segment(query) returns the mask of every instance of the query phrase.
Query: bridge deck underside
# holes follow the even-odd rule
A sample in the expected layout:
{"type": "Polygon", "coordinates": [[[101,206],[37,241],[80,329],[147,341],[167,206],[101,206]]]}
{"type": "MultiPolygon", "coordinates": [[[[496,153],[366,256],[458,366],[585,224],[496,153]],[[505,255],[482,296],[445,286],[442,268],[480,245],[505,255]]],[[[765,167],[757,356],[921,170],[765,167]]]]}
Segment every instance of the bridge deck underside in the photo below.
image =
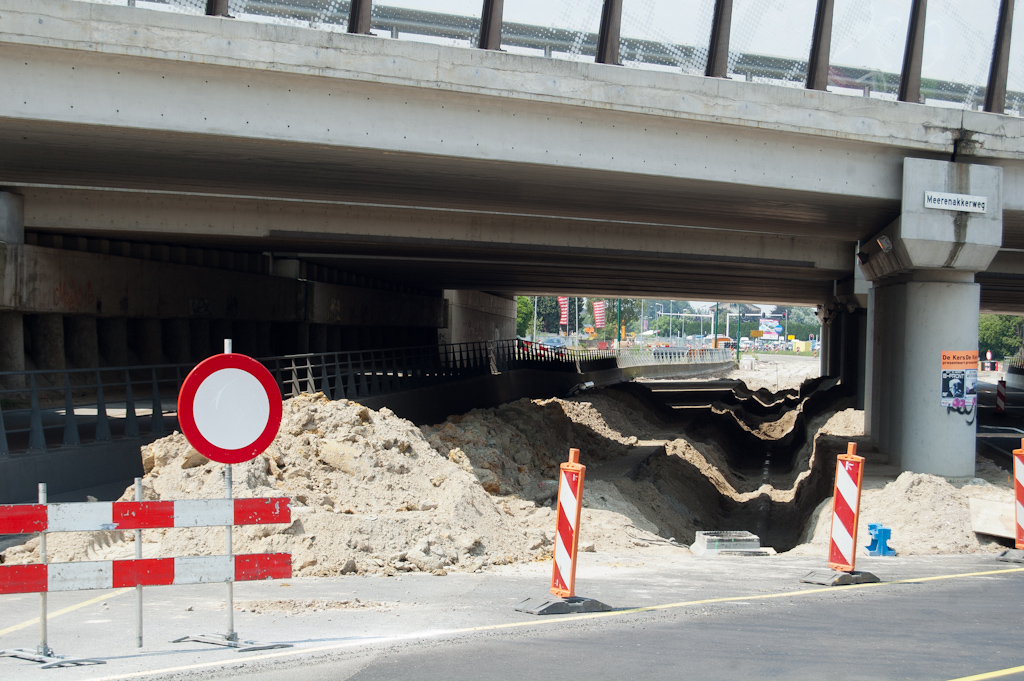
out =
{"type": "Polygon", "coordinates": [[[177,133],[105,129],[52,123],[0,120],[0,144],[5,150],[0,180],[26,195],[26,227],[31,230],[109,238],[296,254],[307,260],[428,288],[456,288],[500,291],[700,297],[715,294],[735,299],[814,303],[829,297],[833,280],[848,277],[854,244],[897,216],[898,202],[838,196],[829,202],[811,192],[779,192],[760,188],[618,172],[506,163],[177,133]],[[245,221],[242,214],[261,215],[263,220],[245,221]]]}

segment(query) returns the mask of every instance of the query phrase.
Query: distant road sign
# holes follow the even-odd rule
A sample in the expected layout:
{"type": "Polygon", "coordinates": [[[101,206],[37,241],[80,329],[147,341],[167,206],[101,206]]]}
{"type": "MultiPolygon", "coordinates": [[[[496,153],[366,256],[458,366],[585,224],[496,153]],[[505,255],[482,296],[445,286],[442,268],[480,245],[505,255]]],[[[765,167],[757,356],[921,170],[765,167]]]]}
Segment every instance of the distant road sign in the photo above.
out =
{"type": "Polygon", "coordinates": [[[763,336],[763,332],[760,330],[753,330],[749,332],[749,337],[754,338],[759,338],[763,336]]]}
{"type": "Polygon", "coordinates": [[[282,415],[282,398],[276,382],[270,373],[262,364],[242,353],[218,354],[203,361],[192,370],[183,382],[178,401],[178,417],[182,432],[190,443],[197,451],[211,460],[226,464],[240,463],[253,459],[264,451],[273,441],[279,429],[282,415]]]}
{"type": "Polygon", "coordinates": [[[776,333],[782,333],[784,329],[783,326],[779,325],[776,325],[774,330],[775,330],[776,333]]]}

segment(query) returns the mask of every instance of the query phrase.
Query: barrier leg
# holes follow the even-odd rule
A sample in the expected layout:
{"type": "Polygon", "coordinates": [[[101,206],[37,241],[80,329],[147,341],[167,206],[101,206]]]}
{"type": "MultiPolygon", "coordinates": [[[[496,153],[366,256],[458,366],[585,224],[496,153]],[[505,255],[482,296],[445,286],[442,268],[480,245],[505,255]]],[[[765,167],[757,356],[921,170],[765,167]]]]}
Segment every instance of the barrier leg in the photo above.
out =
{"type": "MultiPolygon", "coordinates": [[[[71,658],[55,654],[48,644],[48,629],[47,594],[44,590],[40,595],[40,642],[36,650],[18,649],[0,650],[0,657],[11,657],[41,663],[41,669],[54,668],[63,666],[93,664],[106,664],[103,660],[84,658],[71,658]]],[[[46,531],[42,531],[39,538],[40,561],[43,565],[47,564],[46,545],[46,531]]],[[[38,504],[47,505],[47,483],[38,483],[38,504]]]]}
{"type": "MultiPolygon", "coordinates": [[[[137,634],[137,648],[143,648],[143,586],[136,586],[137,634]]],[[[142,560],[142,530],[137,528],[134,532],[135,544],[135,556],[137,560],[142,560]]],[[[135,478],[135,500],[139,502],[143,501],[142,478],[135,478]]]]}
{"type": "MultiPolygon", "coordinates": [[[[40,656],[53,657],[53,652],[48,645],[47,616],[47,597],[48,595],[46,591],[40,593],[40,642],[37,648],[37,652],[40,656]]],[[[47,565],[47,548],[46,544],[47,534],[44,530],[39,537],[39,549],[40,561],[43,565],[47,565]]],[[[39,483],[38,488],[38,503],[42,505],[47,505],[47,483],[39,483]]]]}

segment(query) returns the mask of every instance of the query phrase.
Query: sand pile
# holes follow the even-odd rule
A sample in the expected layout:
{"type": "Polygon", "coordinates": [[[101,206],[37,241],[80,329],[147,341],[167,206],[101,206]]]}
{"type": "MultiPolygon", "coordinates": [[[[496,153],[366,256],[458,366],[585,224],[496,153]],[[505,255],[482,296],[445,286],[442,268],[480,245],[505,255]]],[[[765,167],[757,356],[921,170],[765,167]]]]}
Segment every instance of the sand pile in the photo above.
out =
{"type": "Polygon", "coordinates": [[[567,460],[568,448],[573,447],[582,449],[586,462],[619,456],[638,441],[635,436],[627,437],[607,426],[594,406],[585,402],[522,399],[493,409],[474,410],[465,415],[450,417],[443,425],[422,427],[422,431],[430,445],[474,474],[488,493],[496,495],[516,495],[541,503],[555,496],[558,465],[567,460]]]}
{"type": "MultiPolygon", "coordinates": [[[[386,409],[375,411],[346,400],[331,402],[318,393],[286,400],[280,433],[266,453],[233,469],[235,497],[289,496],[292,500],[292,524],[240,527],[234,530],[235,553],[290,552],[297,575],[329,575],[349,573],[393,574],[398,571],[478,570],[486,566],[549,558],[556,520],[552,509],[558,462],[566,458],[568,440],[590,445],[603,439],[565,417],[559,405],[525,400],[502,407],[498,414],[474,413],[425,432],[386,409]],[[457,422],[464,437],[451,437],[457,422]]],[[[179,432],[144,447],[144,499],[223,498],[223,467],[198,454],[179,432]]],[[[637,522],[643,526],[642,515],[610,486],[596,482],[585,491],[587,534],[580,539],[583,550],[594,550],[595,540],[610,548],[634,545],[624,530],[637,522]]],[[[135,557],[132,532],[50,534],[48,551],[51,561],[100,560],[135,557]]],[[[144,557],[220,554],[224,552],[224,531],[219,528],[144,531],[144,557]]],[[[37,561],[37,540],[6,551],[5,562],[24,563],[37,561]]],[[[626,445],[607,440],[610,450],[620,450],[626,445]]],[[[127,489],[121,499],[134,499],[133,489],[127,489]]]]}
{"type": "MultiPolygon", "coordinates": [[[[870,542],[868,523],[881,523],[892,529],[889,545],[900,555],[957,554],[1000,551],[1005,547],[972,532],[969,498],[973,497],[1005,502],[1009,508],[1013,502],[1012,489],[1003,481],[1002,486],[977,478],[959,488],[949,481],[937,476],[905,472],[881,489],[864,489],[862,495],[857,542],[859,555],[867,555],[866,547],[870,542]]],[[[796,554],[822,554],[827,550],[832,510],[832,499],[828,498],[816,509],[804,538],[805,543],[792,550],[796,554]]],[[[1005,479],[1005,472],[989,464],[997,472],[993,477],[1005,479]]]]}

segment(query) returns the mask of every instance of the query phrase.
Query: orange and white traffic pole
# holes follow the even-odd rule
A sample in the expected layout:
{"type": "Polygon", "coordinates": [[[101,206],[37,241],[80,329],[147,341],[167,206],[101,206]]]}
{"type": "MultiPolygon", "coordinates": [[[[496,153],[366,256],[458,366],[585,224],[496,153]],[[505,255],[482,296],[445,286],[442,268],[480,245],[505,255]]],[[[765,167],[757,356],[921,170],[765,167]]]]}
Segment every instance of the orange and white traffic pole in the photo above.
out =
{"type": "Polygon", "coordinates": [[[558,493],[556,534],[554,542],[552,578],[550,592],[562,598],[574,598],[575,576],[584,479],[586,467],[579,463],[579,449],[572,448],[569,453],[569,462],[560,464],[560,472],[558,493]]]}
{"type": "Polygon", "coordinates": [[[834,490],[828,566],[835,570],[845,572],[854,572],[859,509],[864,463],[865,459],[856,454],[857,447],[856,443],[850,442],[846,453],[837,457],[836,477],[834,490]]]}
{"type": "Polygon", "coordinates": [[[1014,486],[1015,498],[1015,545],[1016,549],[1024,550],[1024,438],[1022,438],[1022,448],[1013,451],[1014,486]]]}

